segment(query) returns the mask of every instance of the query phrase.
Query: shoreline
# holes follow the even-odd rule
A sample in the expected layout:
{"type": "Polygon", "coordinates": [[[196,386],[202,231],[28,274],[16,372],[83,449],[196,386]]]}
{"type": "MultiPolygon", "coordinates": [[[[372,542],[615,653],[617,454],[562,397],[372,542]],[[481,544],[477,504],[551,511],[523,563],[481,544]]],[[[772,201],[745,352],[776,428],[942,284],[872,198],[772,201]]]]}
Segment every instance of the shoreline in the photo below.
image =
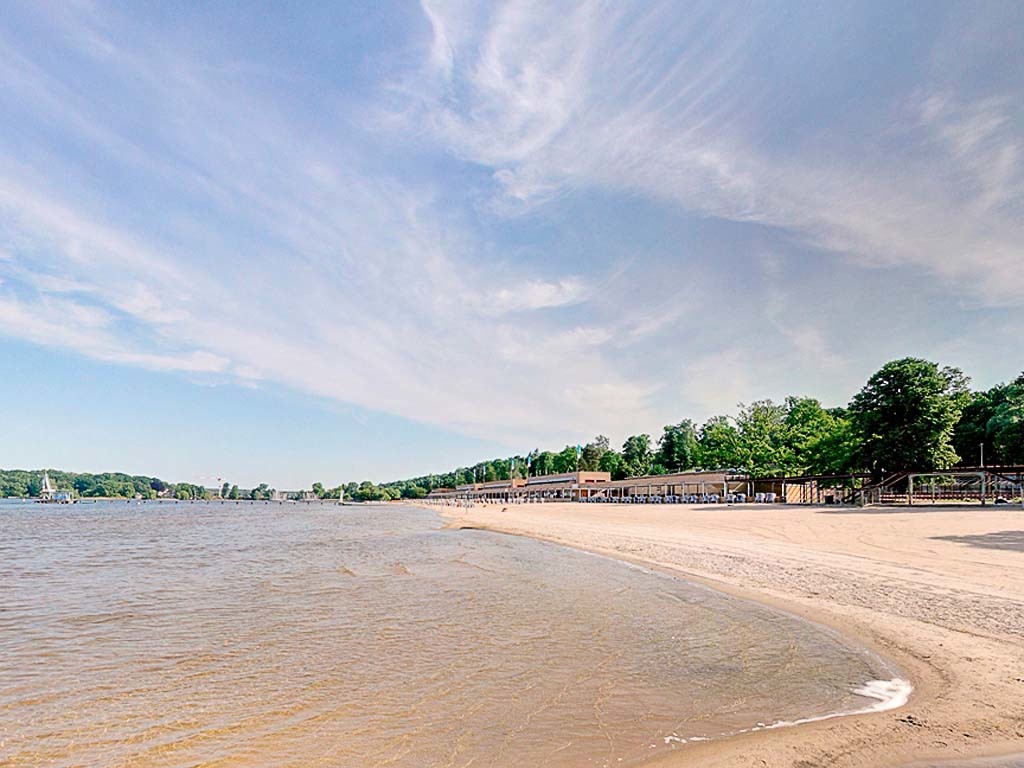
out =
{"type": "MultiPolygon", "coordinates": [[[[478,528],[512,535],[522,535],[602,555],[685,578],[745,600],[771,606],[826,627],[894,664],[911,680],[914,690],[904,707],[863,713],[843,713],[786,727],[763,728],[718,739],[689,744],[644,763],[651,766],[899,766],[1002,756],[1024,752],[1024,557],[1019,552],[999,552],[995,558],[961,558],[942,569],[944,553],[925,562],[903,563],[896,536],[888,556],[876,559],[859,550],[864,548],[828,539],[850,525],[832,526],[816,515],[835,515],[834,509],[753,506],[639,508],[630,505],[588,505],[571,503],[502,506],[426,507],[440,513],[448,528],[478,528]],[[913,611],[900,605],[903,595],[866,594],[862,576],[882,580],[883,592],[920,592],[907,602],[913,604],[913,611]],[[983,583],[998,568],[1010,575],[980,594],[963,581],[964,571],[983,583]],[[950,609],[956,615],[958,598],[993,603],[951,621],[943,612],[950,609]],[[929,597],[947,593],[935,616],[913,616],[929,612],[929,597]],[[891,574],[899,589],[884,590],[885,575],[891,574]],[[754,534],[744,534],[743,527],[753,521],[758,527],[754,534]],[[826,592],[816,589],[821,581],[832,587],[826,592]],[[805,529],[794,539],[793,526],[805,529]]],[[[969,513],[975,520],[932,519],[928,533],[1024,522],[999,510],[981,510],[969,513]]],[[[916,511],[887,511],[887,516],[920,516],[916,511]]],[[[919,519],[905,526],[919,540],[919,519]]]]}

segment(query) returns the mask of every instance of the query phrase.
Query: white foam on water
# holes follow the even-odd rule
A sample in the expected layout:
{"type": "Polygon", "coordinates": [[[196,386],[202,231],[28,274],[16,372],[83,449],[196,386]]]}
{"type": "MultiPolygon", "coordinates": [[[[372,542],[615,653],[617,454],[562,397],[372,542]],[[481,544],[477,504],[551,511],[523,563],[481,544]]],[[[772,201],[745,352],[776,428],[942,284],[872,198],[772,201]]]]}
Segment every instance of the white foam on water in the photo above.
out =
{"type": "Polygon", "coordinates": [[[789,721],[781,721],[748,729],[743,732],[748,732],[785,727],[849,716],[892,710],[905,706],[914,687],[908,680],[901,678],[894,678],[890,680],[871,680],[852,692],[866,698],[875,699],[875,703],[862,708],[789,721]]]}
{"type": "MultiPolygon", "coordinates": [[[[875,700],[873,704],[854,710],[842,711],[793,720],[779,721],[769,724],[759,723],[753,727],[740,730],[732,734],[721,734],[725,736],[793,726],[844,717],[898,709],[906,704],[914,688],[908,680],[901,678],[894,678],[889,680],[872,680],[853,690],[856,695],[875,700]]],[[[679,737],[673,734],[664,738],[665,744],[683,744],[710,740],[705,735],[686,738],[679,737]]]]}

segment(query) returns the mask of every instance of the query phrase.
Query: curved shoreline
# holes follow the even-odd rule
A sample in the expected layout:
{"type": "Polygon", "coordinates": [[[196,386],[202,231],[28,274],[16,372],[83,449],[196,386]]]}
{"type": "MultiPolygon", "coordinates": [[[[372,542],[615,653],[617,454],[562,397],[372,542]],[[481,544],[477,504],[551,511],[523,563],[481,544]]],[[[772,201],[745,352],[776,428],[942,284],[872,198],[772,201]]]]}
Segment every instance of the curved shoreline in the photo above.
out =
{"type": "MultiPolygon", "coordinates": [[[[730,595],[778,609],[824,626],[898,665],[915,685],[909,703],[901,709],[849,713],[796,723],[791,727],[762,728],[722,739],[687,744],[684,749],[648,761],[651,766],[874,766],[878,768],[1011,754],[1024,748],[1024,687],[1012,679],[999,686],[999,675],[1010,676],[1024,659],[1014,640],[967,627],[950,629],[932,621],[921,622],[907,616],[838,599],[772,577],[776,569],[774,545],[760,557],[747,542],[727,531],[718,537],[706,509],[697,510],[703,530],[693,535],[673,516],[670,531],[662,519],[638,520],[643,511],[628,507],[628,520],[617,514],[612,505],[553,504],[516,507],[438,508],[450,528],[477,528],[539,539],[680,576],[730,595]],[[973,680],[965,679],[964,661],[968,667],[977,659],[957,655],[985,650],[988,674],[973,680]],[[742,564],[755,578],[736,578],[742,564]]],[[[826,564],[831,555],[840,560],[849,556],[841,551],[803,560],[801,548],[783,547],[788,569],[835,581],[838,593],[856,581],[858,567],[870,570],[873,563],[841,562],[838,569],[826,564]]],[[[780,524],[802,511],[801,524],[807,526],[807,510],[785,509],[780,524]]],[[[925,593],[938,586],[930,576],[919,585],[925,593]]],[[[772,516],[773,510],[757,509],[754,514],[772,516]]],[[[822,555],[820,546],[806,554],[822,555]]],[[[735,515],[734,508],[717,513],[735,515]]]]}

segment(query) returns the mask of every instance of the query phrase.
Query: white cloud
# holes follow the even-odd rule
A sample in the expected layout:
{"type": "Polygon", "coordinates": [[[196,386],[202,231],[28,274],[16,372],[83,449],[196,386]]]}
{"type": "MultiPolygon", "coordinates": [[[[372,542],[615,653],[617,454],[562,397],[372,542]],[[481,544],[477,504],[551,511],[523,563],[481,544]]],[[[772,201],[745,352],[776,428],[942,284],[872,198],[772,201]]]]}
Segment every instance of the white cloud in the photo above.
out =
{"type": "Polygon", "coordinates": [[[60,348],[107,362],[130,365],[158,371],[176,371],[194,373],[215,373],[225,371],[227,359],[206,351],[195,350],[179,353],[154,353],[129,344],[123,335],[117,331],[113,317],[101,308],[81,304],[66,298],[45,298],[35,301],[26,301],[7,296],[0,296],[0,334],[25,340],[41,345],[60,348]]]}
{"type": "Polygon", "coordinates": [[[90,64],[91,89],[79,88],[57,56],[40,56],[25,40],[0,41],[0,81],[26,125],[18,152],[1,136],[0,183],[0,332],[112,362],[234,380],[245,386],[279,383],[311,394],[510,442],[572,439],[596,429],[619,435],[678,417],[683,406],[711,414],[752,398],[768,376],[801,357],[841,370],[833,329],[789,311],[802,299],[781,289],[795,276],[782,266],[766,302],[757,339],[779,336],[792,350],[782,362],[727,329],[758,289],[728,295],[731,265],[707,264],[722,280],[707,280],[687,259],[689,233],[671,232],[641,249],[590,254],[566,237],[566,254],[529,230],[521,243],[500,230],[542,220],[545,203],[595,194],[730,222],[758,223],[802,242],[822,262],[841,254],[868,267],[910,267],[986,304],[1019,304],[1020,292],[1005,276],[1021,266],[1019,127],[1013,99],[969,96],[924,85],[902,101],[907,122],[892,129],[900,141],[859,154],[824,137],[810,147],[765,139],[751,57],[771,15],[757,5],[733,9],[710,4],[681,13],[678,4],[423,2],[431,38],[406,80],[379,90],[402,105],[389,111],[381,104],[351,103],[325,83],[314,115],[293,108],[298,97],[246,73],[232,53],[187,48],[109,10],[55,12],[53,21],[90,64]],[[47,137],[52,129],[80,150],[64,156],[47,137]],[[480,177],[493,181],[491,206],[479,205],[480,177]]]}
{"type": "MultiPolygon", "coordinates": [[[[909,265],[986,305],[1018,304],[1022,294],[1000,276],[1024,263],[1024,226],[1018,144],[1021,123],[1006,111],[1014,96],[965,103],[951,94],[928,94],[921,103],[921,129],[869,160],[805,146],[767,150],[757,142],[758,116],[745,105],[759,96],[743,82],[757,64],[751,61],[752,35],[769,32],[774,14],[755,5],[744,20],[728,12],[680,14],[674,4],[655,4],[638,13],[630,6],[597,7],[593,4],[509,2],[499,5],[477,35],[456,46],[448,41],[443,97],[423,99],[423,109],[438,138],[474,161],[492,167],[506,203],[537,204],[566,189],[597,187],[653,197],[708,216],[783,227],[820,248],[840,252],[869,266],[909,265]]],[[[457,6],[431,12],[435,33],[464,23],[457,6]]]]}
{"type": "Polygon", "coordinates": [[[587,290],[582,281],[575,277],[566,277],[553,282],[541,279],[530,279],[523,281],[513,281],[507,286],[493,291],[485,297],[481,308],[485,312],[503,313],[512,311],[531,310],[559,307],[580,303],[586,299],[587,290]]]}

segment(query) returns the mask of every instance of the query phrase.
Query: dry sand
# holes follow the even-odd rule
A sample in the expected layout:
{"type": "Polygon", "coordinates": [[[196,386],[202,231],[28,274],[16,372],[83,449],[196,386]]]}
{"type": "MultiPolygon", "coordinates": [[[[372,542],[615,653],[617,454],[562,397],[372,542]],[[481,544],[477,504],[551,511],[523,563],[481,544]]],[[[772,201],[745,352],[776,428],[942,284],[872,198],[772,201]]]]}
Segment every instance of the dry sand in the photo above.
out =
{"type": "Polygon", "coordinates": [[[471,509],[445,508],[452,526],[477,527],[538,538],[679,572],[730,593],[768,603],[825,624],[855,638],[897,663],[916,686],[910,702],[901,709],[749,734],[722,741],[688,745],[652,764],[670,766],[832,766],[883,767],[1024,751],[1024,510],[1018,507],[860,509],[765,506],[559,504],[479,505],[471,509]]]}

